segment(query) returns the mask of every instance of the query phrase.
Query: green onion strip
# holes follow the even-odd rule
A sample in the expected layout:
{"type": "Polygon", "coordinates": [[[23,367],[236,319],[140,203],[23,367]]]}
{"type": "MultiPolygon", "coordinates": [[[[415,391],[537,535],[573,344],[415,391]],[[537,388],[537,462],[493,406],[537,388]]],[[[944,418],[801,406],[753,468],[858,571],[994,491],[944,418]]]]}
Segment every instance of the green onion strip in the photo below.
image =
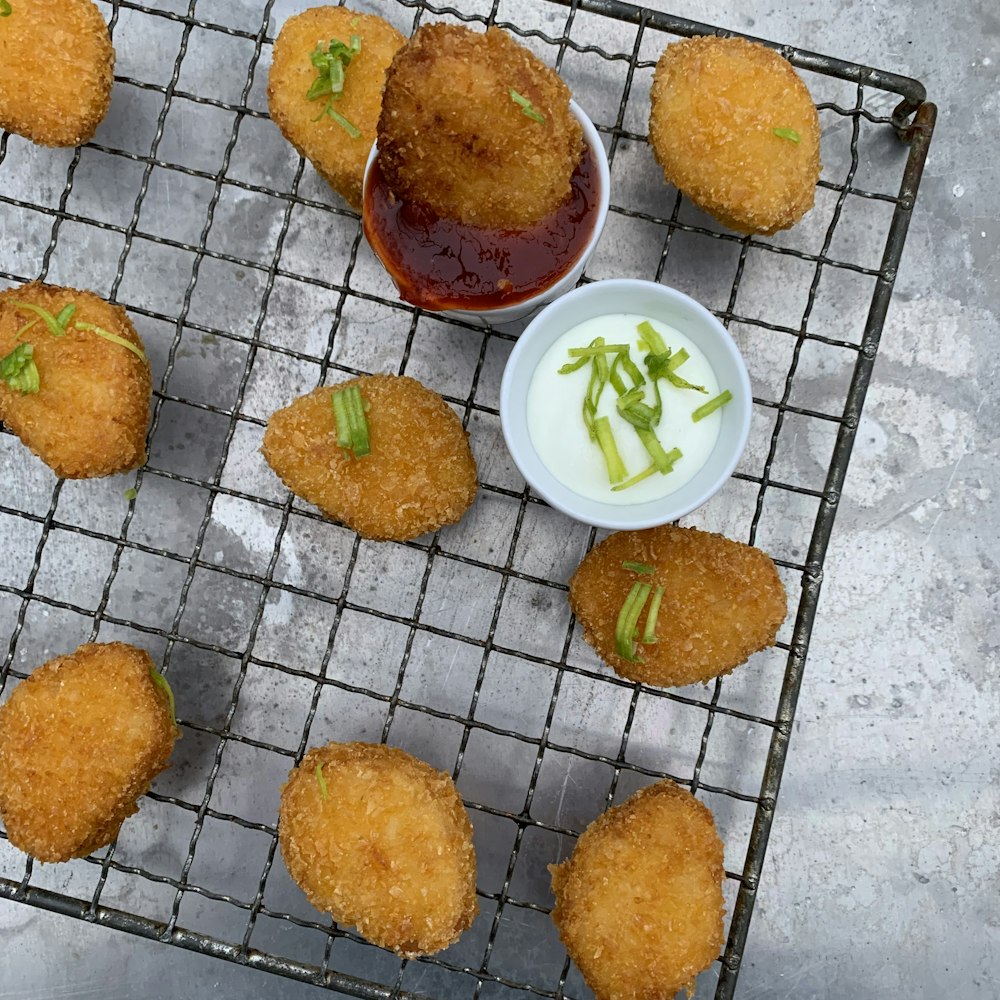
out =
{"type": "Polygon", "coordinates": [[[356,459],[371,454],[370,433],[359,387],[355,384],[334,390],[331,397],[337,435],[337,445],[346,453],[350,453],[356,459]]]}
{"type": "Polygon", "coordinates": [[[361,52],[361,38],[357,35],[351,35],[349,45],[333,38],[327,45],[320,41],[310,56],[310,60],[318,75],[311,85],[306,95],[307,100],[314,101],[325,97],[327,102],[313,121],[318,121],[327,115],[335,122],[353,139],[361,138],[362,132],[349,119],[335,110],[332,104],[342,98],[345,84],[345,72],[353,58],[361,52]]]}
{"type": "Polygon", "coordinates": [[[692,412],[692,422],[698,422],[711,414],[733,399],[733,395],[729,389],[727,389],[692,412]]]}
{"type": "Polygon", "coordinates": [[[621,608],[616,624],[615,636],[616,650],[620,656],[631,662],[640,662],[636,656],[635,647],[635,635],[639,619],[652,588],[650,583],[635,582],[632,587],[621,608]]]}
{"type": "Polygon", "coordinates": [[[315,769],[315,773],[319,787],[322,800],[327,802],[328,796],[328,787],[323,772],[323,763],[318,763],[315,769]]]}

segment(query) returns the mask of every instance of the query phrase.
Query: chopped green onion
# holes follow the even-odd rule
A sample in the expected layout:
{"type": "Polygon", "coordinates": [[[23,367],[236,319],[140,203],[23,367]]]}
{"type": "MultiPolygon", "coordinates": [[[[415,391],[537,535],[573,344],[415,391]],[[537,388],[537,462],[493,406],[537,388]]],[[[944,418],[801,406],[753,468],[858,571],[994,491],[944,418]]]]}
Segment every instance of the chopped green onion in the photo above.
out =
{"type": "Polygon", "coordinates": [[[626,393],[617,400],[616,407],[620,416],[637,429],[651,431],[655,424],[655,411],[644,402],[634,401],[622,406],[622,401],[629,398],[630,394],[626,393]]]}
{"type": "Polygon", "coordinates": [[[609,372],[609,381],[617,395],[622,396],[627,392],[625,384],[618,371],[621,365],[622,353],[616,355],[609,372]]]}
{"type": "Polygon", "coordinates": [[[509,88],[509,94],[512,100],[520,107],[522,114],[539,123],[545,123],[545,116],[536,110],[530,100],[525,97],[512,88],[509,88]]]}
{"type": "Polygon", "coordinates": [[[595,338],[602,343],[596,343],[584,348],[572,348],[568,349],[568,354],[574,358],[594,358],[605,355],[610,353],[619,354],[628,350],[628,344],[614,344],[608,345],[603,343],[603,338],[595,338]]]}
{"type": "Polygon", "coordinates": [[[74,327],[79,330],[92,332],[102,338],[129,350],[133,353],[143,362],[148,363],[147,359],[141,348],[126,339],[119,336],[91,323],[77,322],[74,327]]]}
{"type": "MultiPolygon", "coordinates": [[[[45,323],[50,333],[56,337],[61,337],[66,333],[65,328],[54,315],[47,310],[35,304],[12,300],[11,304],[19,310],[26,310],[36,315],[41,321],[45,323]]],[[[21,329],[19,335],[29,329],[32,324],[21,329]]]]}
{"type": "Polygon", "coordinates": [[[124,496],[126,500],[131,501],[135,500],[138,494],[138,490],[133,487],[124,490],[124,496]]]}
{"type": "Polygon", "coordinates": [[[337,112],[331,107],[327,105],[326,112],[330,118],[343,128],[351,138],[356,139],[361,137],[362,133],[349,119],[337,112]]]}
{"type": "Polygon", "coordinates": [[[650,350],[652,354],[660,354],[668,350],[662,338],[649,321],[644,321],[637,326],[637,330],[650,350]]]}
{"type": "Polygon", "coordinates": [[[632,662],[638,662],[635,653],[635,642],[634,635],[641,612],[652,588],[651,584],[647,583],[635,582],[632,587],[622,606],[617,619],[615,634],[616,651],[625,659],[632,662]]]}
{"type": "Polygon", "coordinates": [[[38,393],[40,387],[39,374],[33,358],[33,347],[29,342],[17,346],[4,358],[0,362],[0,379],[6,382],[9,387],[26,395],[38,393]]]}
{"type": "Polygon", "coordinates": [[[672,353],[667,363],[667,372],[673,372],[690,358],[690,354],[682,347],[677,351],[672,353]]]}
{"type": "Polygon", "coordinates": [[[558,369],[558,374],[568,374],[578,370],[583,367],[590,360],[584,356],[574,361],[569,362],[558,369]]]}
{"type": "Polygon", "coordinates": [[[152,680],[165,694],[168,701],[170,712],[172,722],[176,725],[176,716],[174,695],[170,686],[166,679],[157,671],[151,667],[149,673],[152,680]]]}
{"type": "Polygon", "coordinates": [[[717,396],[702,405],[692,412],[692,421],[698,422],[732,400],[733,396],[730,390],[726,389],[717,396]]]}
{"type": "Polygon", "coordinates": [[[636,433],[657,469],[661,474],[666,474],[672,471],[673,461],[670,456],[663,448],[654,431],[635,427],[636,433]]]}
{"type": "Polygon", "coordinates": [[[593,425],[595,437],[604,457],[610,481],[613,484],[620,482],[627,476],[627,470],[618,451],[610,425],[608,416],[603,416],[595,419],[593,425]]]}
{"type": "Polygon", "coordinates": [[[636,387],[645,384],[645,379],[638,368],[631,359],[628,349],[621,353],[621,366],[629,376],[636,387]]]}
{"type": "Polygon", "coordinates": [[[657,586],[653,594],[649,607],[643,633],[641,640],[643,644],[653,644],[657,642],[656,632],[655,631],[658,614],[665,589],[663,586],[657,586]]]}
{"type": "Polygon", "coordinates": [[[316,767],[315,772],[321,795],[323,801],[327,801],[328,797],[328,789],[323,772],[323,763],[318,763],[316,767]]]}
{"type": "Polygon", "coordinates": [[[647,575],[653,573],[655,569],[653,566],[647,564],[631,561],[622,561],[622,568],[635,573],[647,575]]]}
{"type": "Polygon", "coordinates": [[[774,135],[778,137],[798,144],[800,141],[800,134],[795,130],[788,127],[782,127],[772,129],[774,135]]]}
{"type": "Polygon", "coordinates": [[[12,8],[8,0],[0,0],[0,17],[9,17],[12,13],[12,8]]]}
{"type": "Polygon", "coordinates": [[[67,325],[69,321],[75,313],[77,307],[73,302],[64,307],[56,317],[56,321],[59,327],[65,332],[67,325]]]}
{"type": "Polygon", "coordinates": [[[364,406],[359,387],[355,384],[334,390],[331,397],[337,432],[337,445],[346,452],[350,452],[355,459],[370,454],[370,435],[364,406]]]}

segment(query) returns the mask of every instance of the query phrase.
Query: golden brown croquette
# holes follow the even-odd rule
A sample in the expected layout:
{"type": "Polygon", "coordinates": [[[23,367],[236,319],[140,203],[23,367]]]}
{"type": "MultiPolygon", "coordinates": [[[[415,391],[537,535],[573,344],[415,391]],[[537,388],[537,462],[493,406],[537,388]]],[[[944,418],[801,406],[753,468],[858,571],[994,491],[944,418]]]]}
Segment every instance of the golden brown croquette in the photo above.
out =
{"type": "Polygon", "coordinates": [[[268,463],[291,491],[369,539],[405,541],[459,520],[474,500],[477,487],[476,466],[461,422],[441,397],[414,379],[404,376],[372,375],[317,389],[271,415],[264,437],[263,454],[268,463]],[[370,454],[358,459],[338,447],[332,392],[357,384],[364,402],[370,437],[370,454]]]}
{"type": "MultiPolygon", "coordinates": [[[[569,602],[583,629],[585,639],[618,674],[635,681],[662,686],[679,686],[707,680],[731,671],[754,653],[773,644],[787,611],[785,591],[773,561],[760,550],[713,533],[666,525],[644,530],[616,532],[600,543],[584,558],[570,582],[569,602]],[[664,588],[656,619],[656,643],[636,643],[633,662],[616,649],[616,629],[624,602],[637,581],[664,588]],[[648,567],[652,572],[639,574],[624,563],[648,567]]],[[[642,631],[652,601],[648,601],[638,624],[642,631]]]]}
{"type": "Polygon", "coordinates": [[[0,420],[61,478],[87,478],[111,475],[139,467],[146,459],[145,437],[149,418],[151,391],[150,368],[140,339],[123,308],[110,304],[92,292],[36,283],[0,292],[0,371],[15,372],[30,362],[37,371],[37,386],[0,377],[0,420]]]}
{"type": "Polygon", "coordinates": [[[812,206],[820,168],[818,114],[808,90],[789,62],[771,49],[744,39],[701,36],[669,44],[658,61],[652,86],[649,139],[667,181],[724,225],[736,232],[770,234],[794,225],[812,206]]]}
{"type": "Polygon", "coordinates": [[[470,822],[451,777],[399,749],[366,743],[333,743],[310,750],[282,788],[279,829],[280,846],[288,871],[316,908],[330,913],[339,924],[354,925],[367,940],[407,957],[434,953],[452,944],[471,924],[479,909],[475,893],[476,867],[470,822]]]}
{"type": "Polygon", "coordinates": [[[178,733],[173,716],[172,698],[147,652],[121,642],[105,644],[87,644],[38,668],[14,689],[9,700],[0,710],[0,812],[12,844],[42,861],[62,861],[86,855],[114,840],[123,821],[138,810],[137,799],[147,791],[156,775],[166,768],[178,733]]]}

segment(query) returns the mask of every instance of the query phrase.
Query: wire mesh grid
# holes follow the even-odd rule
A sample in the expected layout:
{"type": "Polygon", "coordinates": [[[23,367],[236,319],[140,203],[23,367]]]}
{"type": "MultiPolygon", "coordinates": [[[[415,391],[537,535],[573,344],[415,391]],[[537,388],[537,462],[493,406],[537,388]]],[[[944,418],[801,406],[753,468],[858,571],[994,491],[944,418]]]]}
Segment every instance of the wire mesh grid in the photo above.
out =
{"type": "Polygon", "coordinates": [[[85,640],[121,638],[149,648],[176,689],[183,738],[168,769],[111,847],[68,865],[38,866],[0,839],[0,895],[362,997],[590,996],[552,929],[546,865],[567,857],[580,830],[605,808],[662,776],[687,785],[712,808],[726,846],[727,948],[699,981],[698,996],[732,997],[763,862],[833,520],[934,119],[919,83],[792,49],[781,50],[800,68],[821,110],[823,169],[814,210],[791,232],[769,239],[731,235],[663,184],[644,138],[652,66],[667,40],[716,29],[607,0],[534,4],[473,0],[442,8],[417,0],[369,5],[407,33],[427,19],[503,25],[558,68],[607,141],[613,181],[611,219],[585,280],[629,275],[665,281],[704,301],[727,325],[746,355],[756,394],[752,442],[728,489],[687,521],[760,545],[774,556],[793,608],[776,648],[708,687],[663,691],[615,678],[583,643],[565,602],[569,574],[600,534],[570,521],[530,494],[503,450],[496,404],[500,371],[517,331],[490,330],[426,315],[400,303],[364,244],[360,225],[268,123],[264,93],[272,36],[293,4],[182,0],[152,5],[104,1],[119,59],[112,112],[93,142],[73,151],[40,151],[8,133],[0,138],[3,285],[40,278],[92,289],[129,308],[152,359],[155,389],[149,463],[135,475],[81,484],[56,480],[7,433],[0,434],[0,523],[9,542],[0,561],[1,684],[85,640]],[[371,946],[310,908],[276,859],[276,803],[281,780],[310,744],[350,738],[391,741],[453,774],[475,824],[481,916],[459,943],[436,957],[406,961],[371,946]],[[478,502],[459,525],[407,544],[369,543],[323,518],[282,489],[257,453],[268,414],[315,385],[374,370],[412,374],[442,393],[469,429],[482,480],[478,502]]]}

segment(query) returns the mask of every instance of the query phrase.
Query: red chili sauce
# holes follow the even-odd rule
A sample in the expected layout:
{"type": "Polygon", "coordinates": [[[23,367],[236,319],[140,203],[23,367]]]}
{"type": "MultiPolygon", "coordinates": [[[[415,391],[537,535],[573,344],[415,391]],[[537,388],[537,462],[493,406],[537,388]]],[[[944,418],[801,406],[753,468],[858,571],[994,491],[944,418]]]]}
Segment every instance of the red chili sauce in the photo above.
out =
{"type": "Polygon", "coordinates": [[[426,309],[488,309],[516,304],[553,284],[572,268],[591,236],[599,207],[599,180],[594,155],[588,145],[571,178],[571,195],[555,212],[527,230],[483,229],[440,217],[424,205],[399,201],[389,189],[376,157],[365,185],[363,221],[365,236],[393,278],[404,301],[426,309]]]}

